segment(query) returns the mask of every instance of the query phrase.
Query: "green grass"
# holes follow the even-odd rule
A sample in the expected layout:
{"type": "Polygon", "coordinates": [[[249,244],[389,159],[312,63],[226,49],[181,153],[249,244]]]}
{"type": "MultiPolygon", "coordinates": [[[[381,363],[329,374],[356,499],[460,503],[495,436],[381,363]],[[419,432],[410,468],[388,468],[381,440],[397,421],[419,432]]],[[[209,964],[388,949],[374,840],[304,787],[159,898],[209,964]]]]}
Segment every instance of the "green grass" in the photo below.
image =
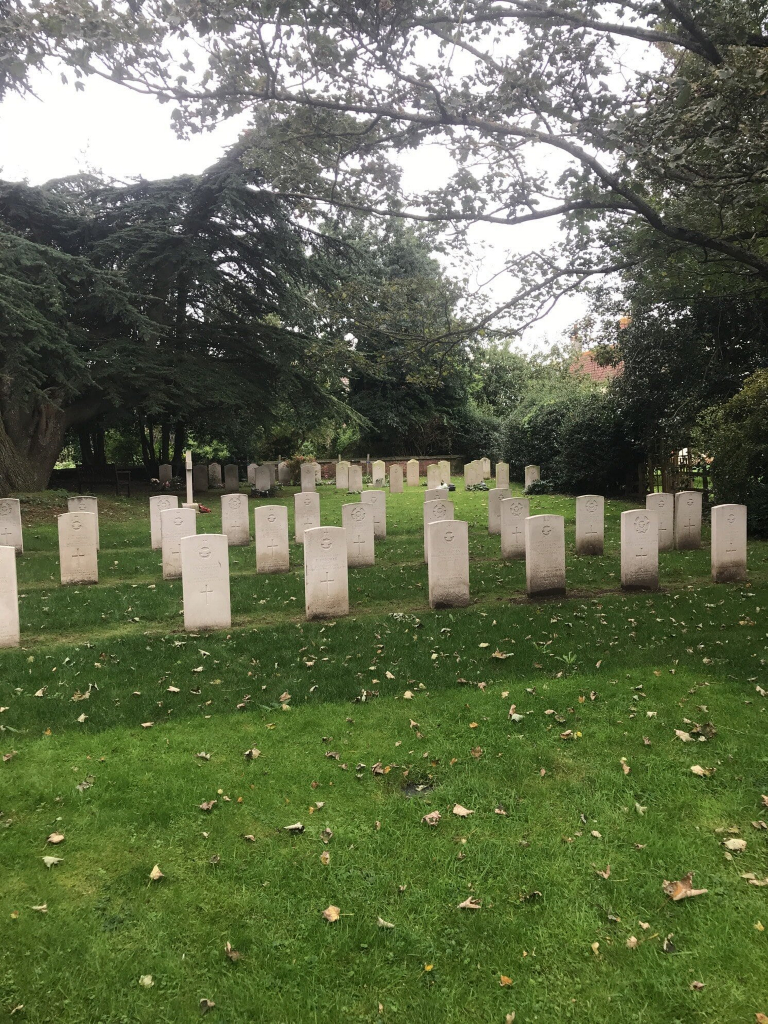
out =
{"type": "MultiPolygon", "coordinates": [[[[768,753],[765,746],[767,690],[768,544],[750,543],[748,586],[711,586],[708,550],[661,555],[661,593],[624,595],[619,590],[619,502],[607,502],[606,556],[568,560],[569,599],[534,603],[524,600],[524,563],[502,563],[486,528],[486,494],[458,492],[455,516],[469,520],[473,606],[459,610],[428,611],[419,492],[389,497],[387,541],[377,543],[377,568],[350,571],[351,615],[334,623],[304,623],[300,548],[292,546],[292,572],[280,577],[256,576],[253,548],[231,549],[233,630],[190,637],[180,628],[181,583],[162,582],[158,554],[150,552],[148,514],[143,500],[102,500],[99,586],[63,588],[58,584],[54,508],[25,509],[25,556],[19,560],[23,647],[0,655],[0,753],[18,752],[0,770],[0,1015],[38,1024],[150,1024],[196,1020],[200,998],[214,1000],[210,1022],[443,1024],[548,1021],[732,1024],[768,1010],[768,930],[768,888],[751,887],[740,874],[768,875],[767,833],[750,824],[768,817],[768,753]],[[660,886],[691,871],[707,895],[673,904],[660,886]],[[673,730],[693,727],[685,722],[713,722],[718,734],[706,743],[682,743],[673,730]],[[735,827],[747,850],[728,861],[722,843],[735,827]],[[344,916],[331,925],[320,914],[332,903],[344,916]],[[470,895],[482,901],[480,911],[456,909],[470,895]],[[707,779],[690,774],[694,763],[717,770],[707,779]],[[443,816],[435,829],[420,822],[433,809],[443,816]],[[475,811],[465,820],[450,813],[456,802],[475,811]],[[54,830],[67,837],[56,849],[44,842],[54,830]],[[148,875],[157,862],[166,878],[151,884],[148,875]],[[297,820],[306,826],[301,836],[282,831],[297,820]],[[46,854],[64,857],[59,867],[44,868],[46,854]],[[242,954],[236,963],[225,957],[227,941],[242,954]],[[255,745],[262,755],[247,762],[242,753],[255,745]],[[513,702],[524,721],[509,722],[513,702]],[[354,703],[365,689],[380,696],[354,703]],[[668,934],[677,952],[663,952],[668,934]],[[210,814],[198,804],[218,800],[210,814]]],[[[568,551],[573,549],[573,501],[541,496],[531,510],[565,514],[568,551]]],[[[344,495],[321,488],[322,522],[339,525],[344,495]]],[[[199,529],[219,530],[216,512],[199,529]]]]}

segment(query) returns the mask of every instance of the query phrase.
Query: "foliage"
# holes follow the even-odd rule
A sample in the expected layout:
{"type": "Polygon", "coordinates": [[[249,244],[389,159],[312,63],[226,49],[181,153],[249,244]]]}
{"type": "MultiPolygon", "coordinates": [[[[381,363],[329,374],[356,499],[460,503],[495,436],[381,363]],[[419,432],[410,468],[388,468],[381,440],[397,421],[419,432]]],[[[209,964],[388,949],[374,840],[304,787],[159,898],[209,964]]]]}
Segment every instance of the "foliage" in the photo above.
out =
{"type": "Polygon", "coordinates": [[[643,454],[630,440],[623,412],[613,395],[595,391],[569,406],[557,432],[557,452],[552,462],[551,477],[558,492],[577,494],[583,493],[618,494],[635,487],[635,469],[643,454]]]}
{"type": "Polygon", "coordinates": [[[550,495],[554,493],[555,487],[553,481],[545,479],[532,480],[524,490],[524,494],[529,496],[542,495],[550,495]]]}

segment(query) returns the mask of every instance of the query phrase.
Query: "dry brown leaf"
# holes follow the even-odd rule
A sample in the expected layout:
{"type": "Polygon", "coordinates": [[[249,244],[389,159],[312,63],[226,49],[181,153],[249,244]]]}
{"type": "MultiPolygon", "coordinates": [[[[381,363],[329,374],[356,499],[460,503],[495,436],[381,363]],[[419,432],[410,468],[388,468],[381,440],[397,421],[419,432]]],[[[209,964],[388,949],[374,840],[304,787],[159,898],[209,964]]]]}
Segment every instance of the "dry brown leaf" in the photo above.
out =
{"type": "Polygon", "coordinates": [[[633,949],[637,948],[638,944],[638,939],[634,936],[630,936],[626,941],[626,947],[629,949],[633,949]]]}
{"type": "Polygon", "coordinates": [[[454,805],[452,813],[457,816],[464,818],[468,817],[474,813],[474,810],[467,809],[458,803],[454,805]]]}
{"type": "Polygon", "coordinates": [[[322,913],[323,918],[330,923],[333,923],[339,920],[341,914],[339,906],[329,905],[322,913]]]}
{"type": "Polygon", "coordinates": [[[507,976],[502,974],[500,977],[500,987],[508,987],[512,986],[513,982],[511,978],[507,976]]]}
{"type": "Polygon", "coordinates": [[[377,927],[385,929],[394,929],[395,925],[392,923],[385,920],[379,916],[377,916],[377,927]]]}
{"type": "Polygon", "coordinates": [[[205,812],[211,812],[213,808],[217,803],[216,799],[211,800],[202,802],[198,808],[205,812]]]}
{"type": "Polygon", "coordinates": [[[225,954],[232,962],[236,962],[241,959],[241,953],[232,947],[230,942],[228,940],[225,946],[225,954]]]}
{"type": "Polygon", "coordinates": [[[715,768],[705,768],[699,765],[691,766],[690,771],[694,774],[700,777],[709,777],[713,775],[716,770],[715,768]]]}
{"type": "Polygon", "coordinates": [[[756,1012],[755,1016],[756,1024],[768,1024],[768,1016],[760,1012],[756,1012]]]}
{"type": "Polygon", "coordinates": [[[624,775],[629,775],[631,770],[626,760],[623,756],[620,761],[620,762],[624,775]]]}
{"type": "Polygon", "coordinates": [[[153,722],[144,722],[146,723],[141,723],[141,727],[144,729],[152,728],[155,723],[153,722]]]}
{"type": "Polygon", "coordinates": [[[596,941],[591,944],[591,949],[595,956],[599,955],[600,942],[596,941]]]}
{"type": "Polygon", "coordinates": [[[722,845],[728,850],[732,852],[743,852],[746,848],[747,844],[745,840],[741,839],[732,839],[724,840],[722,845]]]}
{"type": "Polygon", "coordinates": [[[596,869],[596,874],[601,877],[605,879],[609,879],[611,872],[610,865],[609,863],[604,871],[596,869]]]}
{"type": "Polygon", "coordinates": [[[297,822],[291,825],[283,827],[283,830],[293,834],[299,834],[304,832],[304,827],[301,822],[297,822]]]}
{"type": "Polygon", "coordinates": [[[201,998],[199,1004],[199,1008],[202,1016],[211,1010],[215,1008],[216,1005],[215,1002],[206,998],[201,998]]]}
{"type": "Polygon", "coordinates": [[[321,863],[326,866],[330,863],[330,853],[327,851],[323,851],[320,856],[321,863]]]}
{"type": "Polygon", "coordinates": [[[63,858],[61,858],[50,856],[44,856],[42,859],[46,867],[49,869],[54,866],[56,866],[63,862],[63,858]]]}
{"type": "Polygon", "coordinates": [[[151,871],[149,876],[150,880],[156,882],[160,880],[165,877],[162,871],[160,870],[159,865],[156,864],[151,871]]]}
{"type": "Polygon", "coordinates": [[[676,729],[675,732],[675,736],[679,739],[684,742],[695,742],[693,738],[689,733],[682,730],[676,729]]]}
{"type": "Polygon", "coordinates": [[[65,838],[64,834],[58,832],[54,832],[49,835],[47,839],[47,843],[51,845],[57,845],[63,842],[65,838]]]}
{"type": "Polygon", "coordinates": [[[40,905],[35,905],[31,907],[32,910],[37,912],[44,913],[48,913],[47,903],[44,903],[40,905]]]}
{"type": "Polygon", "coordinates": [[[436,810],[424,815],[421,820],[423,824],[424,823],[430,826],[435,826],[440,822],[441,818],[440,812],[436,810]]]}
{"type": "Polygon", "coordinates": [[[481,909],[481,902],[479,899],[472,897],[468,897],[467,899],[458,905],[457,909],[473,909],[471,910],[481,909]]]}
{"type": "Polygon", "coordinates": [[[696,896],[707,893],[707,889],[692,889],[692,882],[693,872],[690,872],[678,881],[672,881],[664,880],[662,886],[664,893],[670,897],[673,901],[678,901],[685,898],[696,896]]]}
{"type": "Polygon", "coordinates": [[[741,877],[747,880],[749,884],[751,884],[757,887],[768,887],[768,877],[761,879],[757,877],[753,872],[741,874],[741,877]]]}
{"type": "Polygon", "coordinates": [[[644,922],[640,920],[638,922],[640,926],[643,930],[647,930],[650,928],[650,924],[648,922],[644,922]]]}
{"type": "Polygon", "coordinates": [[[690,989],[694,991],[701,991],[705,986],[705,984],[699,981],[692,981],[689,986],[690,989]]]}

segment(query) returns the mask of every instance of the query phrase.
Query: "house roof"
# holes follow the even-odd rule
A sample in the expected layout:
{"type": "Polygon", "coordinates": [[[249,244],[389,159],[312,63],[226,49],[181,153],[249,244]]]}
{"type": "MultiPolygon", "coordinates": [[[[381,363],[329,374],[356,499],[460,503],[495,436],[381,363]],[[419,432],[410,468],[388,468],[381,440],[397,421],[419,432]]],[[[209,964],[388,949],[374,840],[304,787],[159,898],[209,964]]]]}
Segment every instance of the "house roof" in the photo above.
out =
{"type": "Polygon", "coordinates": [[[619,362],[618,365],[601,365],[595,360],[594,353],[590,351],[583,351],[568,368],[572,374],[582,373],[588,376],[596,383],[606,383],[620,375],[623,370],[623,362],[619,362]]]}

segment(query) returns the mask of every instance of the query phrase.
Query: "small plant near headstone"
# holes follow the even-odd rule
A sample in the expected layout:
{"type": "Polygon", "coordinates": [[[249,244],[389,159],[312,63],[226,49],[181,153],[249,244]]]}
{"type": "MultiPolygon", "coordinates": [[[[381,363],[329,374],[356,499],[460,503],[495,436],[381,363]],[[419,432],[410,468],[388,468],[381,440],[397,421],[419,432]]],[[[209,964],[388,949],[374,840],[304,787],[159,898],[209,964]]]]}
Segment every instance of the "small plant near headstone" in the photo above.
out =
{"type": "Polygon", "coordinates": [[[554,486],[553,482],[546,480],[535,480],[530,483],[528,487],[524,490],[524,494],[529,495],[543,495],[552,494],[554,491],[554,486]]]}
{"type": "MultiPolygon", "coordinates": [[[[465,490],[468,491],[482,491],[486,492],[490,489],[485,481],[478,482],[480,483],[466,485],[465,490]]],[[[455,486],[448,485],[448,489],[451,490],[451,489],[455,490],[455,486]]]]}

